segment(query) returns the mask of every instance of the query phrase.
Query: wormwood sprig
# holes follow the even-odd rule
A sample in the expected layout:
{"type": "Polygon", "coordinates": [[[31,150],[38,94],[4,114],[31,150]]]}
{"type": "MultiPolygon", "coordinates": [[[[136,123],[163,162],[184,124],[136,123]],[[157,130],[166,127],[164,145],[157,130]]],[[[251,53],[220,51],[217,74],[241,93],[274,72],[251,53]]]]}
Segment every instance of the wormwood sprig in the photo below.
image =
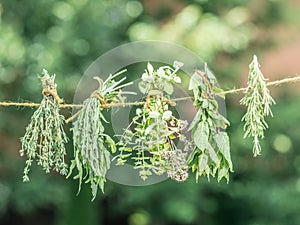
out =
{"type": "Polygon", "coordinates": [[[263,75],[259,67],[260,67],[256,56],[254,54],[253,60],[249,66],[248,86],[247,87],[245,96],[241,99],[240,104],[247,106],[247,110],[241,121],[245,121],[244,128],[245,133],[243,138],[249,137],[253,137],[253,141],[254,143],[253,148],[253,152],[254,156],[260,155],[261,151],[259,140],[264,138],[264,130],[268,128],[268,125],[265,120],[265,117],[269,115],[273,116],[270,106],[275,103],[271,95],[266,83],[267,79],[263,75]]]}
{"type": "Polygon", "coordinates": [[[48,174],[52,168],[53,169],[63,175],[67,175],[67,165],[64,160],[66,154],[65,143],[67,142],[67,138],[63,128],[64,118],[59,112],[58,104],[62,102],[57,93],[56,89],[56,85],[54,81],[56,75],[49,75],[47,71],[44,68],[43,73],[44,76],[41,79],[43,87],[43,99],[40,105],[31,118],[29,125],[27,126],[25,135],[21,138],[22,148],[20,151],[20,155],[22,156],[26,155],[27,158],[24,170],[23,182],[30,180],[28,174],[33,161],[36,160],[38,165],[42,167],[48,174]]]}
{"type": "Polygon", "coordinates": [[[216,94],[223,91],[216,86],[216,79],[213,77],[209,77],[206,68],[204,73],[198,70],[195,71],[190,81],[189,90],[192,90],[194,95],[194,105],[198,110],[188,129],[188,130],[192,130],[192,137],[194,144],[193,150],[188,159],[188,164],[196,176],[196,182],[201,175],[207,176],[208,180],[212,175],[213,177],[218,173],[218,182],[224,177],[229,181],[229,172],[233,172],[233,168],[231,160],[230,151],[229,139],[225,130],[229,123],[227,119],[218,112],[218,103],[215,98],[216,94]]]}
{"type": "Polygon", "coordinates": [[[105,131],[104,123],[109,123],[104,117],[103,112],[105,104],[116,103],[124,100],[123,94],[134,94],[131,92],[125,92],[120,89],[133,83],[120,84],[127,78],[125,76],[117,82],[113,79],[126,71],[124,70],[114,75],[111,75],[104,81],[97,77],[93,77],[99,82],[99,89],[93,92],[90,97],[84,101],[82,109],[77,119],[73,124],[74,161],[73,159],[72,161],[68,178],[76,167],[78,173],[73,179],[79,179],[79,187],[78,194],[83,180],[86,179],[85,183],[90,183],[93,197],[93,200],[96,196],[98,187],[104,192],[104,184],[107,178],[105,178],[107,171],[110,167],[110,152],[112,153],[116,152],[116,145],[114,141],[105,131]]]}
{"type": "Polygon", "coordinates": [[[123,165],[129,156],[134,160],[134,168],[139,170],[140,179],[146,180],[153,173],[159,175],[166,173],[171,178],[178,181],[183,181],[187,179],[188,175],[188,168],[186,162],[187,151],[190,146],[182,133],[187,126],[187,122],[176,118],[169,109],[169,97],[173,92],[173,88],[172,84],[182,82],[176,74],[182,64],[176,61],[174,64],[175,69],[168,66],[161,67],[155,71],[152,65],[148,63],[147,69],[142,76],[142,80],[139,84],[139,88],[142,93],[147,94],[146,102],[141,108],[137,108],[131,123],[125,131],[120,140],[119,145],[119,149],[120,153],[117,157],[117,165],[123,165]],[[180,149],[176,146],[176,141],[180,141],[185,143],[184,148],[180,149]]]}

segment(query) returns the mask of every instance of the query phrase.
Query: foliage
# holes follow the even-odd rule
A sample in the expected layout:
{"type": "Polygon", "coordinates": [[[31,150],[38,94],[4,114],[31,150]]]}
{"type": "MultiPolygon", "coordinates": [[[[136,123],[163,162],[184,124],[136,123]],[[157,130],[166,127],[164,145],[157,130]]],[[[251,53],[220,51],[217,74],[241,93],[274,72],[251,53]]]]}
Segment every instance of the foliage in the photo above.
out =
{"type": "Polygon", "coordinates": [[[180,62],[175,61],[173,67],[174,65],[174,69],[168,66],[164,66],[160,67],[156,72],[153,67],[149,62],[147,68],[147,69],[142,75],[141,79],[143,80],[139,82],[139,88],[142,93],[145,94],[152,96],[159,94],[161,94],[156,91],[165,92],[169,97],[173,92],[173,83],[177,83],[177,84],[181,83],[181,79],[180,78],[176,73],[180,68],[183,64],[180,62]]]}
{"type": "Polygon", "coordinates": [[[153,173],[160,175],[167,172],[168,177],[178,181],[182,181],[186,180],[188,176],[186,160],[186,156],[190,147],[190,144],[182,133],[187,126],[187,122],[175,117],[169,107],[170,103],[169,99],[173,91],[172,83],[180,83],[181,79],[175,74],[183,64],[175,61],[173,70],[169,65],[161,67],[155,71],[152,65],[149,62],[147,68],[142,76],[142,80],[139,84],[139,88],[142,93],[147,94],[146,102],[141,108],[136,108],[136,114],[122,136],[119,145],[118,165],[123,165],[130,155],[134,161],[134,168],[139,170],[140,177],[145,180],[153,173]],[[178,141],[183,142],[186,146],[182,149],[177,147],[178,141]]]}
{"type": "Polygon", "coordinates": [[[195,146],[188,160],[189,167],[191,167],[192,171],[196,173],[196,181],[200,175],[203,175],[208,177],[213,176],[218,172],[218,182],[224,177],[229,181],[229,171],[233,172],[233,168],[231,160],[230,151],[229,138],[225,130],[229,124],[226,118],[221,115],[218,111],[218,103],[216,99],[216,94],[223,91],[217,87],[217,80],[213,77],[209,77],[207,72],[204,73],[197,70],[191,78],[190,82],[189,89],[193,91],[194,97],[194,106],[199,109],[188,129],[192,131],[192,136],[195,146]]]}
{"type": "MultiPolygon", "coordinates": [[[[198,54],[211,65],[222,87],[238,86],[243,79],[241,74],[248,58],[255,51],[265,56],[264,63],[270,59],[279,63],[285,60],[284,55],[278,54],[274,57],[268,57],[268,50],[281,49],[280,45],[288,46],[294,42],[288,42],[290,38],[297,39],[297,27],[299,27],[299,6],[293,1],[243,1],[239,0],[219,1],[196,0],[162,1],[98,1],[92,0],[44,1],[27,1],[3,0],[0,4],[0,34],[0,99],[5,100],[39,100],[39,86],[36,74],[42,66],[63,75],[55,77],[66,102],[72,101],[75,88],[84,70],[93,59],[121,43],[144,39],[159,39],[179,43],[198,54]],[[129,4],[141,5],[140,14],[134,17],[128,15],[129,4]],[[200,11],[195,16],[194,10],[200,11]]],[[[83,189],[80,197],[75,197],[72,182],[68,183],[59,176],[44,176],[35,169],[31,170],[31,184],[20,184],[20,174],[22,163],[15,153],[18,148],[18,138],[32,113],[33,109],[27,108],[16,110],[12,108],[1,108],[0,113],[0,198],[8,198],[7,204],[0,205],[5,209],[0,220],[2,224],[38,224],[42,220],[48,224],[106,224],[135,225],[128,219],[140,212],[149,217],[149,224],[228,224],[232,225],[275,224],[300,224],[299,207],[299,178],[300,172],[298,152],[299,144],[299,97],[296,93],[296,88],[287,89],[283,85],[279,92],[275,93],[277,105],[272,108],[273,113],[277,115],[277,119],[272,121],[272,127],[265,135],[266,140],[263,145],[262,157],[254,159],[248,155],[250,140],[242,138],[243,131],[240,121],[243,111],[236,103],[238,97],[230,96],[226,99],[227,112],[231,125],[228,130],[232,147],[235,172],[232,176],[230,184],[208,182],[200,178],[197,186],[190,178],[186,183],[166,182],[146,187],[132,188],[110,182],[106,183],[106,192],[110,196],[100,195],[92,205],[87,197],[89,193],[87,189],[83,189]],[[285,135],[291,143],[290,148],[284,141],[280,144],[289,150],[280,153],[275,144],[278,135],[285,135]],[[91,214],[95,219],[94,223],[88,220],[91,214]],[[66,222],[65,218],[72,218],[71,222],[66,222]],[[29,205],[32,210],[27,212],[29,205]]],[[[292,73],[285,63],[281,63],[281,70],[271,74],[274,78],[283,72],[292,73]]],[[[289,64],[297,59],[289,57],[289,64]]],[[[71,149],[70,141],[67,147],[71,149]]],[[[135,69],[132,74],[138,73],[135,69]]]]}
{"type": "Polygon", "coordinates": [[[121,91],[121,88],[131,84],[132,83],[120,84],[127,78],[124,77],[118,81],[113,80],[124,72],[124,70],[114,75],[110,75],[104,82],[98,77],[93,77],[99,82],[99,86],[98,90],[94,91],[90,97],[83,102],[83,107],[79,113],[78,119],[74,122],[73,133],[74,155],[70,168],[69,177],[75,168],[78,170],[78,174],[74,178],[79,180],[79,193],[81,186],[82,180],[86,178],[86,183],[90,183],[92,191],[93,199],[96,197],[98,186],[104,193],[104,184],[106,180],[105,178],[107,171],[110,167],[110,153],[108,149],[110,147],[112,153],[116,152],[116,145],[113,139],[105,133],[105,128],[103,123],[109,123],[105,118],[102,112],[104,108],[105,104],[116,103],[124,100],[122,95],[129,93],[121,91]]]}
{"type": "Polygon", "coordinates": [[[66,135],[63,129],[64,117],[60,115],[58,105],[61,101],[56,92],[56,84],[54,83],[55,75],[50,76],[46,70],[44,70],[42,79],[44,91],[43,92],[44,96],[40,106],[34,113],[28,126],[27,126],[25,135],[21,138],[22,148],[20,151],[21,156],[26,155],[27,159],[24,171],[23,181],[29,181],[28,173],[29,173],[33,160],[36,160],[38,165],[40,165],[47,174],[52,169],[64,175],[67,175],[67,165],[65,162],[64,158],[66,154],[65,144],[67,141],[66,135]]]}
{"type": "MultiPolygon", "coordinates": [[[[105,177],[111,163],[109,147],[114,154],[119,146],[119,153],[116,157],[118,165],[124,165],[129,155],[134,162],[134,168],[139,170],[140,178],[145,180],[154,173],[160,175],[167,173],[168,177],[178,181],[186,181],[189,167],[195,174],[197,183],[199,177],[203,175],[209,179],[217,174],[218,181],[225,177],[229,183],[229,172],[233,172],[233,167],[231,159],[229,138],[225,130],[229,125],[229,121],[219,113],[219,104],[216,98],[225,98],[225,92],[217,86],[216,78],[208,73],[207,65],[205,63],[205,71],[196,70],[190,79],[189,90],[193,90],[194,100],[194,105],[198,110],[188,129],[192,134],[191,141],[187,139],[184,131],[188,126],[188,122],[175,117],[169,107],[176,104],[171,98],[174,83],[181,84],[181,79],[176,73],[184,63],[175,61],[173,67],[163,66],[155,70],[149,62],[147,68],[143,74],[138,85],[141,92],[147,95],[142,107],[136,109],[136,113],[131,122],[124,132],[117,147],[112,137],[106,134],[104,123],[109,123],[105,118],[102,112],[105,108],[113,107],[115,102],[125,104],[123,94],[136,94],[131,92],[125,92],[120,89],[133,83],[131,82],[122,84],[126,77],[117,81],[113,80],[126,70],[110,76],[104,81],[97,77],[93,77],[99,82],[99,88],[91,94],[89,98],[84,101],[83,106],[73,117],[78,116],[73,129],[74,157],[71,164],[69,176],[76,167],[78,173],[74,178],[79,180],[79,193],[82,181],[86,179],[86,183],[90,183],[94,201],[99,187],[104,192],[105,177]]],[[[257,57],[255,56],[250,66],[249,79],[246,95],[240,102],[247,106],[247,112],[243,118],[246,122],[244,127],[245,133],[244,137],[251,135],[254,137],[254,155],[259,154],[260,148],[258,138],[263,136],[263,130],[267,128],[264,116],[271,114],[270,105],[275,102],[270,95],[265,80],[259,68],[257,57]]],[[[55,144],[60,146],[64,143],[54,135],[53,141],[50,123],[50,134],[46,123],[45,129],[42,121],[41,133],[46,136],[41,137],[28,133],[23,141],[23,149],[32,144],[34,149],[39,141],[41,154],[39,162],[48,173],[53,162],[57,171],[64,159],[60,154],[55,154],[56,158],[52,159],[52,154],[48,152],[48,147],[44,144],[50,144],[50,148],[55,144]]],[[[50,97],[57,113],[55,118],[59,118],[58,105],[62,101],[57,94],[55,80],[46,73],[42,79],[44,88],[43,94],[50,97]]],[[[24,181],[28,180],[27,174],[33,158],[35,158],[35,151],[26,151],[29,157],[24,172],[24,181]]],[[[47,115],[46,121],[52,121],[51,114],[47,115]]],[[[39,120],[46,120],[38,117],[33,120],[37,124],[39,120]]],[[[33,133],[37,130],[33,127],[33,133]]],[[[31,124],[27,130],[32,128],[31,124]]]]}
{"type": "Polygon", "coordinates": [[[265,120],[265,116],[269,115],[273,116],[270,106],[275,103],[275,102],[271,96],[269,90],[266,85],[266,80],[263,75],[259,68],[260,66],[256,56],[254,56],[253,60],[249,66],[248,86],[247,87],[245,96],[240,100],[241,104],[247,106],[247,111],[243,117],[241,121],[245,121],[244,130],[245,131],[244,138],[252,136],[254,138],[253,142],[254,142],[253,150],[254,156],[260,155],[261,151],[261,147],[259,141],[260,138],[264,138],[264,130],[269,127],[265,120]]]}

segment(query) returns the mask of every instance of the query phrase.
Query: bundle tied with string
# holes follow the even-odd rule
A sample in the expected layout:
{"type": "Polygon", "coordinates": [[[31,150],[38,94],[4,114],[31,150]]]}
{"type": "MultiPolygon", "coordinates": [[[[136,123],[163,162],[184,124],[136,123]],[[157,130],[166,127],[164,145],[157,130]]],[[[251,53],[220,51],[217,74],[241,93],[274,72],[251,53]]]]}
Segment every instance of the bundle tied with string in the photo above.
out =
{"type": "Polygon", "coordinates": [[[166,173],[168,177],[177,181],[185,181],[188,177],[188,167],[186,161],[188,151],[190,147],[190,143],[185,137],[183,133],[187,125],[187,121],[176,118],[170,108],[170,106],[174,106],[175,102],[169,99],[173,91],[173,83],[181,84],[181,79],[176,73],[183,64],[175,61],[173,68],[168,66],[164,66],[154,70],[153,66],[149,63],[138,85],[141,92],[147,95],[146,100],[142,106],[136,109],[135,115],[129,125],[125,130],[119,141],[119,154],[116,156],[117,160],[117,165],[124,165],[129,157],[134,160],[134,169],[139,169],[139,175],[142,180],[146,180],[150,176],[154,174],[159,175],[166,173]],[[183,148],[178,147],[178,142],[182,142],[183,148]]]}
{"type": "Polygon", "coordinates": [[[26,164],[24,171],[23,181],[29,181],[29,177],[28,174],[33,161],[36,160],[38,165],[42,167],[45,172],[48,173],[53,169],[63,175],[67,175],[67,165],[65,162],[64,158],[66,154],[65,144],[67,141],[67,137],[63,129],[64,117],[59,114],[59,104],[64,101],[57,95],[56,85],[54,81],[56,75],[49,75],[47,71],[44,68],[43,73],[44,76],[41,79],[43,87],[43,99],[40,105],[32,116],[29,124],[26,128],[26,134],[21,138],[22,148],[19,155],[27,157],[26,164]]]}
{"type": "Polygon", "coordinates": [[[206,176],[209,180],[210,176],[214,177],[217,173],[217,180],[220,181],[224,176],[229,182],[229,172],[233,172],[233,167],[231,159],[229,138],[225,129],[229,126],[229,121],[224,116],[219,113],[218,104],[216,97],[217,95],[225,99],[224,95],[218,95],[224,91],[218,87],[215,77],[208,76],[208,71],[206,67],[204,72],[196,70],[190,80],[189,89],[193,91],[194,97],[194,105],[198,110],[193,120],[190,124],[188,130],[192,130],[192,138],[194,145],[192,153],[189,155],[188,162],[189,167],[195,174],[197,182],[200,176],[206,176]]]}
{"type": "Polygon", "coordinates": [[[76,114],[78,118],[76,120],[73,124],[73,134],[74,154],[74,158],[71,163],[70,170],[68,177],[71,176],[73,170],[77,169],[77,174],[73,178],[79,180],[79,193],[83,179],[86,183],[90,183],[93,198],[93,200],[96,196],[99,187],[103,193],[104,191],[104,185],[106,181],[105,175],[110,167],[110,154],[116,152],[116,143],[106,131],[105,123],[110,124],[103,115],[103,111],[108,109],[104,106],[107,104],[116,103],[124,100],[123,94],[133,94],[135,93],[124,92],[120,89],[133,83],[120,84],[127,78],[125,77],[116,82],[114,78],[126,71],[125,70],[113,75],[111,75],[104,81],[98,77],[94,77],[99,83],[99,88],[91,94],[89,98],[84,101],[82,109],[76,114]]]}

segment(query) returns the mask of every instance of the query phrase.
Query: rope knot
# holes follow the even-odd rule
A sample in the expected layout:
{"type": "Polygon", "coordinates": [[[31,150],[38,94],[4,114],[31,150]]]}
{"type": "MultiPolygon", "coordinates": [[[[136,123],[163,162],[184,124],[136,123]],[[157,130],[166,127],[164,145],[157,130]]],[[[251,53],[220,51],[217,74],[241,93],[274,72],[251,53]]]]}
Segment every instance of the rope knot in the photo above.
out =
{"type": "Polygon", "coordinates": [[[44,69],[43,72],[44,76],[41,78],[43,89],[42,93],[44,96],[48,96],[51,95],[59,104],[63,102],[63,99],[60,98],[58,94],[56,89],[56,85],[54,81],[55,77],[55,74],[50,76],[48,73],[48,71],[44,69]]]}
{"type": "Polygon", "coordinates": [[[63,103],[63,99],[61,99],[57,93],[57,90],[55,89],[43,89],[42,94],[46,96],[52,95],[51,96],[57,101],[57,103],[61,104],[59,103],[63,103]]]}
{"type": "Polygon", "coordinates": [[[107,103],[107,102],[106,98],[103,98],[99,92],[99,90],[98,92],[97,90],[93,92],[90,96],[91,98],[95,98],[98,99],[101,104],[102,105],[106,105],[107,103]]]}

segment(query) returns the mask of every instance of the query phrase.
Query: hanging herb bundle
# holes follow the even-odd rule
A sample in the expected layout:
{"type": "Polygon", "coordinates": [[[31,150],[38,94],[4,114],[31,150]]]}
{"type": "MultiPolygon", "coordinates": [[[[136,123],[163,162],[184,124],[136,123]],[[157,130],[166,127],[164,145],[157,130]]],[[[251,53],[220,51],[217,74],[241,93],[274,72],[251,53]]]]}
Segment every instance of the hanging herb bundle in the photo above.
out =
{"type": "Polygon", "coordinates": [[[188,149],[190,145],[182,133],[187,126],[187,122],[176,118],[169,108],[170,100],[170,96],[173,92],[173,83],[181,83],[181,79],[175,74],[183,64],[175,61],[174,65],[175,69],[168,66],[160,67],[156,72],[153,67],[149,62],[145,71],[139,84],[139,88],[142,93],[147,95],[146,102],[141,108],[137,108],[131,123],[127,128],[121,138],[119,144],[119,149],[120,153],[117,157],[117,165],[123,165],[129,156],[134,160],[134,168],[139,170],[140,179],[146,180],[150,175],[155,174],[160,175],[166,172],[169,177],[178,181],[183,181],[187,179],[188,175],[188,168],[186,162],[186,157],[188,149]],[[184,142],[184,149],[179,149],[175,143],[179,141],[184,142]]]}
{"type": "Polygon", "coordinates": [[[229,181],[229,172],[233,172],[233,168],[231,160],[230,151],[229,139],[225,130],[229,123],[226,118],[221,115],[218,110],[218,103],[216,99],[216,94],[224,91],[215,86],[217,85],[216,78],[208,76],[207,69],[205,69],[205,74],[197,69],[190,80],[189,90],[192,90],[194,95],[194,105],[198,110],[188,129],[188,130],[192,130],[192,138],[194,142],[194,148],[188,159],[188,164],[196,176],[196,181],[202,175],[206,176],[208,179],[212,176],[218,175],[218,182],[224,177],[229,181]]]}
{"type": "Polygon", "coordinates": [[[264,138],[264,130],[268,128],[268,125],[265,120],[265,117],[269,115],[273,116],[270,106],[275,103],[266,84],[267,79],[265,79],[259,67],[260,67],[256,56],[254,54],[253,60],[249,66],[248,86],[247,87],[245,96],[241,99],[240,104],[247,106],[247,111],[241,120],[245,122],[244,129],[245,133],[243,138],[250,137],[254,137],[253,141],[254,143],[253,148],[253,152],[254,156],[260,155],[261,149],[260,145],[259,140],[264,138]]]}
{"type": "Polygon", "coordinates": [[[111,75],[104,81],[97,77],[93,77],[99,82],[99,86],[98,90],[94,91],[90,97],[83,102],[83,106],[76,121],[74,122],[73,127],[74,161],[73,159],[72,161],[68,178],[76,167],[78,173],[73,179],[79,179],[79,192],[82,184],[82,180],[86,179],[85,183],[90,183],[93,197],[93,200],[96,196],[98,187],[104,192],[104,184],[107,178],[105,178],[107,171],[110,167],[110,152],[113,153],[116,151],[116,145],[113,139],[105,133],[104,123],[109,123],[104,117],[103,112],[105,105],[113,103],[120,102],[124,100],[123,94],[134,94],[130,92],[125,92],[120,89],[133,83],[122,84],[127,77],[124,77],[118,81],[113,80],[118,76],[126,71],[126,69],[114,75],[111,75]]]}
{"type": "Polygon", "coordinates": [[[66,153],[65,144],[67,141],[66,135],[63,129],[64,117],[59,114],[59,103],[62,103],[62,99],[59,98],[56,88],[55,79],[55,75],[49,75],[47,71],[44,68],[43,73],[44,76],[41,79],[43,87],[43,99],[40,105],[31,118],[29,125],[27,126],[25,135],[21,138],[22,148],[20,151],[20,155],[22,156],[26,155],[27,158],[24,170],[23,182],[30,180],[28,174],[33,161],[36,160],[38,165],[42,167],[45,172],[49,173],[51,169],[56,171],[63,175],[67,175],[67,165],[64,160],[66,153]]]}

